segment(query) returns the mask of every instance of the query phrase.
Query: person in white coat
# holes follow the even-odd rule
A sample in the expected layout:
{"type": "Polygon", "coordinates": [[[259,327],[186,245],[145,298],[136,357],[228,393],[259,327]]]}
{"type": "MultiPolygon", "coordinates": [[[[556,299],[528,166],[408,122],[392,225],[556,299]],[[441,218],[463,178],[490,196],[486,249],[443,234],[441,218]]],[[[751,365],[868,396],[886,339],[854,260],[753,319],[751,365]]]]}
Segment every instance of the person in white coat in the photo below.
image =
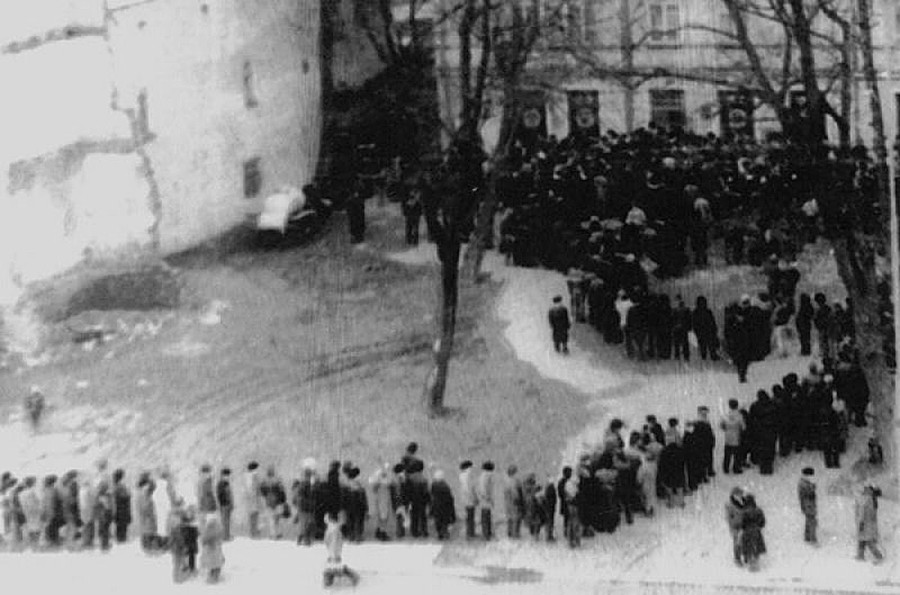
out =
{"type": "Polygon", "coordinates": [[[393,515],[393,511],[391,495],[390,465],[386,464],[383,467],[378,469],[369,479],[369,483],[372,491],[376,526],[375,536],[378,540],[385,541],[390,540],[387,531],[389,522],[393,515]]]}
{"type": "Polygon", "coordinates": [[[244,501],[248,517],[249,532],[252,539],[261,537],[259,525],[259,517],[263,507],[263,500],[260,488],[261,484],[261,480],[259,476],[259,465],[255,460],[248,464],[246,473],[244,477],[243,488],[244,501]]]}
{"type": "Polygon", "coordinates": [[[495,467],[492,461],[487,461],[482,466],[482,471],[478,479],[477,492],[477,496],[480,507],[481,515],[481,523],[482,537],[486,540],[491,540],[493,536],[493,519],[492,515],[494,506],[494,473],[495,467]]]}
{"type": "Polygon", "coordinates": [[[476,481],[472,474],[473,472],[473,463],[469,460],[465,460],[460,465],[460,470],[459,479],[461,500],[465,511],[466,539],[474,539],[476,535],[476,531],[475,512],[478,502],[476,486],[476,481]]]}
{"type": "Polygon", "coordinates": [[[168,543],[170,527],[168,521],[171,515],[173,499],[173,489],[171,485],[171,477],[167,470],[159,469],[155,483],[155,489],[152,495],[157,517],[161,521],[158,526],[159,534],[161,539],[164,544],[168,543]]]}
{"type": "Polygon", "coordinates": [[[35,550],[39,547],[43,526],[41,515],[42,510],[40,497],[35,476],[30,476],[25,479],[24,488],[19,495],[19,501],[25,521],[25,536],[27,545],[35,550]]]}

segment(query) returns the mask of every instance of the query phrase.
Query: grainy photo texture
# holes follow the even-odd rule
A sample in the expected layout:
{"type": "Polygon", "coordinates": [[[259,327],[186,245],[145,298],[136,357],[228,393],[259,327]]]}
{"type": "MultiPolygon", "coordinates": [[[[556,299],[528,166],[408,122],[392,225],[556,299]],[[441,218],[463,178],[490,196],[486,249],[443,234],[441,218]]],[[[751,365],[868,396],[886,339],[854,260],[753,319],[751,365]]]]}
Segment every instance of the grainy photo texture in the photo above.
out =
{"type": "Polygon", "coordinates": [[[9,591],[28,593],[359,593],[538,594],[900,593],[900,401],[895,387],[898,295],[897,169],[900,147],[900,2],[896,0],[3,0],[0,7],[0,457],[0,579],[9,591]]]}

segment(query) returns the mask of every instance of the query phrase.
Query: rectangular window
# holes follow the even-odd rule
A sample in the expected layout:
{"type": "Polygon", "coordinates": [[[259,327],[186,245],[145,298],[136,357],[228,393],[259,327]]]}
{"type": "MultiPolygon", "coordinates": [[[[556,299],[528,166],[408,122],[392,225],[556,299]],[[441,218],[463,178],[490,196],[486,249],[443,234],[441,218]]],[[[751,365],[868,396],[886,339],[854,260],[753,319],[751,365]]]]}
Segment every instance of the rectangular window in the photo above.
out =
{"type": "Polygon", "coordinates": [[[655,41],[663,41],[663,6],[656,4],[649,7],[649,13],[651,34],[651,39],[655,41]]]}
{"type": "Polygon", "coordinates": [[[650,32],[650,41],[662,44],[675,44],[679,43],[681,36],[681,29],[680,8],[677,2],[653,3],[648,8],[650,32]]]}
{"type": "Polygon", "coordinates": [[[260,168],[260,158],[256,157],[245,161],[243,165],[243,180],[244,194],[245,198],[252,198],[256,197],[260,194],[262,187],[262,176],[260,168]]]}
{"type": "Polygon", "coordinates": [[[652,89],[650,93],[651,122],[662,127],[684,127],[686,123],[686,119],[684,95],[684,91],[680,89],[652,89]]]}

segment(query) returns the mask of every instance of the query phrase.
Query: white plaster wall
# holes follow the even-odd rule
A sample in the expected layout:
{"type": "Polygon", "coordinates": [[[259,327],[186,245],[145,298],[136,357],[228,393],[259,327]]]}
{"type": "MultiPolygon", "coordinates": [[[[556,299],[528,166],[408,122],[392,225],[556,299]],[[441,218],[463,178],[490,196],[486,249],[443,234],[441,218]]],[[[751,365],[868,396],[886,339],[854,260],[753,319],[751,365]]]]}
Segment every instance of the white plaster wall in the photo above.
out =
{"type": "Polygon", "coordinates": [[[3,16],[0,20],[0,47],[16,42],[23,42],[34,36],[42,36],[52,30],[67,26],[100,27],[104,22],[104,0],[2,0],[3,16]]]}
{"type": "Polygon", "coordinates": [[[117,25],[111,37],[122,104],[137,108],[137,95],[144,89],[147,95],[149,128],[154,138],[146,146],[162,203],[160,243],[163,252],[179,250],[211,237],[240,222],[260,208],[262,198],[284,185],[300,186],[311,181],[317,159],[321,121],[317,7],[289,0],[223,0],[211,3],[204,14],[197,3],[171,0],[128,9],[116,15],[117,25]],[[264,185],[258,198],[250,201],[243,196],[243,161],[259,156],[264,185]],[[257,107],[247,108],[244,103],[243,67],[246,60],[251,63],[257,107]]]}

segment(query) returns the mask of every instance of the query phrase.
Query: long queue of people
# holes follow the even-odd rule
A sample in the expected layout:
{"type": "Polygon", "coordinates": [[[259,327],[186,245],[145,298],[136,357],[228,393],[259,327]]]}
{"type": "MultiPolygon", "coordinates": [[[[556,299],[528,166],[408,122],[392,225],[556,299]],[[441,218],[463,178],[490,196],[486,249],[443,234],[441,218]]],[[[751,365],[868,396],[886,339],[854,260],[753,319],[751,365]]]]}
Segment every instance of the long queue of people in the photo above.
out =
{"type": "MultiPolygon", "coordinates": [[[[11,550],[110,547],[127,541],[135,525],[142,549],[149,554],[171,552],[174,579],[179,582],[197,572],[197,555],[209,581],[218,581],[224,561],[221,545],[232,538],[233,515],[237,509],[250,537],[282,539],[293,533],[297,543],[308,546],[324,538],[332,559],[339,564],[342,539],[357,542],[370,535],[377,540],[447,538],[457,532],[469,539],[495,539],[496,513],[502,508],[508,539],[521,538],[523,526],[535,540],[555,541],[559,515],[567,545],[577,548],[585,537],[616,531],[622,523],[633,524],[636,516],[653,517],[661,501],[668,507],[685,507],[685,497],[701,489],[715,474],[716,433],[707,407],[700,406],[695,417],[683,425],[675,416],[661,424],[654,414],[626,435],[624,421],[613,418],[600,444],[581,455],[576,465],[564,467],[561,476],[540,477],[510,464],[500,478],[492,461],[484,461],[478,471],[470,459],[459,463],[458,500],[443,471],[425,463],[418,455],[418,445],[411,442],[397,463],[380,466],[364,482],[358,465],[334,460],[320,476],[315,459],[303,460],[301,476],[288,485],[271,465],[264,472],[256,461],[248,463],[238,486],[233,486],[230,468],[221,468],[215,477],[209,464],[201,467],[192,493],[181,493],[166,469],[138,474],[134,496],[122,468],[110,472],[104,459],[91,472],[73,471],[57,476],[17,478],[5,472],[0,483],[4,546],[11,550]],[[462,528],[454,532],[459,512],[462,528]]],[[[778,453],[784,458],[802,450],[822,450],[826,467],[838,467],[851,424],[865,425],[865,413],[846,405],[856,382],[845,376],[852,353],[843,348],[838,361],[827,360],[822,368],[814,364],[802,379],[790,373],[769,392],[759,390],[756,401],[745,409],[734,399],[718,424],[724,439],[721,472],[739,474],[756,465],[761,475],[773,474],[778,453]]],[[[732,535],[756,535],[747,528],[759,520],[752,497],[740,494],[741,520],[732,535]]],[[[740,560],[754,563],[764,548],[755,536],[741,551],[740,560]]],[[[355,574],[342,565],[337,568],[355,581],[355,574]]]]}

